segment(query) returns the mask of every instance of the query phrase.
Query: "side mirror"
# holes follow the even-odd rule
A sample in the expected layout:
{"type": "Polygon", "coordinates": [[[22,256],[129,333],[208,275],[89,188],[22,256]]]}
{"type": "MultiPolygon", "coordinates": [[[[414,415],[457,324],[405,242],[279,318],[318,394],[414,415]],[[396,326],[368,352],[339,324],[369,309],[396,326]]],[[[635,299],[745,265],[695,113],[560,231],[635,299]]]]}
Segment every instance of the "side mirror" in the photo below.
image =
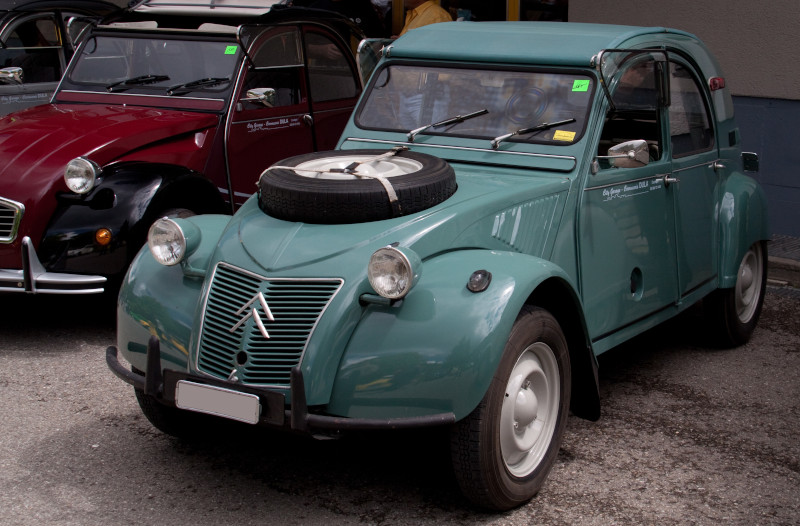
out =
{"type": "Polygon", "coordinates": [[[246,91],[246,97],[240,101],[255,102],[260,103],[267,107],[274,107],[276,96],[276,90],[272,88],[254,88],[246,91]]]}
{"type": "Polygon", "coordinates": [[[0,69],[0,83],[9,84],[23,84],[24,76],[23,69],[20,67],[8,67],[0,69]]]}
{"type": "Polygon", "coordinates": [[[597,156],[598,159],[609,159],[611,166],[622,168],[632,168],[647,165],[650,159],[649,148],[647,141],[643,140],[634,140],[621,143],[609,148],[607,156],[597,156]]]}

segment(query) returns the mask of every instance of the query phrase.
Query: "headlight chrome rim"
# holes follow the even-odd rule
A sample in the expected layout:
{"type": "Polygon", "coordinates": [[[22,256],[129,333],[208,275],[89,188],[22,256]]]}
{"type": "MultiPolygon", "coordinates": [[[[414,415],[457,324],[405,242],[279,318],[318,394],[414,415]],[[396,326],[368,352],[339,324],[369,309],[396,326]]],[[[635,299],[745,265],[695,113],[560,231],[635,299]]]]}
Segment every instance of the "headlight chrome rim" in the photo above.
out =
{"type": "Polygon", "coordinates": [[[88,193],[95,187],[100,168],[96,163],[84,157],[77,157],[69,162],[65,168],[64,179],[67,186],[72,192],[81,195],[88,193]]]}
{"type": "Polygon", "coordinates": [[[185,236],[183,230],[177,222],[171,219],[165,217],[155,221],[151,226],[148,233],[148,246],[152,255],[157,262],[165,266],[173,266],[178,264],[185,259],[187,252],[187,241],[185,236]]]}
{"type": "Polygon", "coordinates": [[[372,255],[369,262],[367,272],[370,284],[375,292],[382,297],[392,300],[398,300],[404,298],[411,290],[419,279],[421,266],[421,259],[412,250],[389,245],[376,250],[372,255]]]}

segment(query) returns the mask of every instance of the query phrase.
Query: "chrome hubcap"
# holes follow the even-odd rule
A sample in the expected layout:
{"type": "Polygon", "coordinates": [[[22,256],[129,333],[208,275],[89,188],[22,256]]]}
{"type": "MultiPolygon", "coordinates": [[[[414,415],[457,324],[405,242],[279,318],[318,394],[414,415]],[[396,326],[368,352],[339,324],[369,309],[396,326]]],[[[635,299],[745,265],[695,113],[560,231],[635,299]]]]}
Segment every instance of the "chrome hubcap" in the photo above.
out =
{"type": "Polygon", "coordinates": [[[521,354],[514,367],[506,387],[504,400],[501,412],[500,442],[504,463],[511,474],[520,477],[528,475],[539,465],[547,451],[553,436],[558,412],[560,391],[559,386],[558,366],[554,353],[546,344],[540,342],[530,346],[521,354]]]}
{"type": "Polygon", "coordinates": [[[756,244],[745,255],[739,267],[735,289],[735,306],[738,318],[743,323],[747,323],[752,319],[758,305],[763,276],[761,249],[760,245],[756,244]]]}

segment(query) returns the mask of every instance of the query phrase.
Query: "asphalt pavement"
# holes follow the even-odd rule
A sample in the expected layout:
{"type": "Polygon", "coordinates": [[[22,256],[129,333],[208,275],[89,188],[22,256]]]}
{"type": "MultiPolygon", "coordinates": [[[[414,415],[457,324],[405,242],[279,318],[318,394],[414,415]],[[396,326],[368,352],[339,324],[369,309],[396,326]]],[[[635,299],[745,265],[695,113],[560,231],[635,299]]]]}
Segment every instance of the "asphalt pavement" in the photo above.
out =
{"type": "Polygon", "coordinates": [[[114,328],[93,298],[3,298],[0,307],[0,524],[5,525],[268,525],[577,525],[781,525],[800,523],[800,293],[771,276],[762,317],[751,342],[736,349],[718,349],[705,342],[703,320],[690,313],[599,356],[602,418],[593,423],[571,417],[556,465],[540,494],[529,504],[507,513],[493,514],[474,509],[460,494],[451,471],[445,435],[438,432],[362,434],[330,442],[230,425],[186,443],[159,433],[142,417],[130,387],[108,372],[104,359],[105,348],[114,341],[114,328]]]}

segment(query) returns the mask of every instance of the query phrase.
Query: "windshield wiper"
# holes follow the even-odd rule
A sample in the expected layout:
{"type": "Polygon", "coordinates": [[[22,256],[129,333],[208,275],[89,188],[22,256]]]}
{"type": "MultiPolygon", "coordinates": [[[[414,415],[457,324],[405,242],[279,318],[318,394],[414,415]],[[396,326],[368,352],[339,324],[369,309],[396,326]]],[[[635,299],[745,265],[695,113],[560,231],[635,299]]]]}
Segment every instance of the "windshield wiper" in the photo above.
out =
{"type": "Polygon", "coordinates": [[[516,135],[522,135],[551,128],[553,127],[575,122],[574,118],[564,120],[546,123],[541,123],[534,126],[517,130],[513,132],[502,135],[495,138],[490,142],[493,149],[497,149],[499,147],[500,143],[516,135]]]}
{"type": "Polygon", "coordinates": [[[134,86],[159,82],[168,80],[171,78],[166,75],[149,75],[143,75],[130,78],[107,85],[105,89],[109,92],[119,91],[123,89],[128,89],[134,86]]]}
{"type": "Polygon", "coordinates": [[[413,142],[416,135],[429,128],[445,126],[452,124],[460,123],[472,118],[489,113],[488,109],[484,109],[464,115],[461,115],[438,122],[426,125],[408,132],[407,137],[409,142],[413,142]]]}
{"type": "Polygon", "coordinates": [[[189,93],[190,92],[197,88],[207,87],[231,81],[226,77],[212,77],[210,78],[205,78],[185,83],[180,84],[167,88],[167,95],[173,95],[189,93]],[[180,91],[182,93],[176,93],[180,91]]]}

